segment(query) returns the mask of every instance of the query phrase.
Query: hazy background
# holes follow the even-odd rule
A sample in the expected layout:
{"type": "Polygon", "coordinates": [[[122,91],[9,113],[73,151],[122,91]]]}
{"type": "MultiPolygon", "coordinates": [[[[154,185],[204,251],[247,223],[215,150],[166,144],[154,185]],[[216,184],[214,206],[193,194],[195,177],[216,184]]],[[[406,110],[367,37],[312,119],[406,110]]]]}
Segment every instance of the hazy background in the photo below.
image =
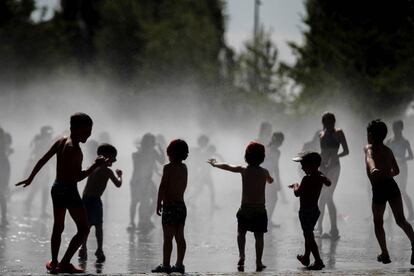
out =
{"type": "MultiPolygon", "coordinates": [[[[121,189],[109,188],[110,199],[106,216],[114,221],[113,228],[125,230],[129,204],[129,183],[132,172],[131,154],[136,150],[135,141],[146,133],[163,134],[168,142],[176,138],[183,138],[194,148],[200,134],[206,134],[226,161],[235,164],[244,164],[243,155],[248,142],[257,138],[261,121],[271,122],[274,131],[282,131],[286,137],[281,149],[280,169],[283,189],[288,202],[278,203],[273,220],[282,225],[287,217],[296,217],[297,201],[286,186],[301,179],[298,165],[291,160],[321,127],[321,115],[326,109],[335,113],[338,127],[343,129],[350,148],[350,155],[341,159],[342,170],[335,196],[341,226],[370,217],[369,185],[365,173],[363,147],[366,142],[366,125],[371,119],[382,118],[388,125],[397,118],[405,122],[404,136],[411,142],[414,135],[413,107],[413,26],[414,8],[410,0],[400,4],[380,5],[374,10],[355,1],[284,1],[263,0],[260,9],[260,27],[253,37],[253,1],[243,0],[219,1],[135,1],[50,1],[9,0],[0,4],[0,126],[12,136],[11,175],[10,217],[17,222],[22,215],[20,205],[25,201],[27,191],[12,185],[26,176],[24,171],[30,152],[29,143],[43,125],[53,126],[55,137],[68,132],[70,114],[79,111],[87,112],[94,120],[92,139],[99,140],[99,134],[106,130],[119,153],[118,160],[113,167],[124,169],[124,183],[121,189]],[[386,16],[387,24],[381,23],[386,16]]],[[[239,176],[215,170],[213,175],[217,196],[219,220],[231,224],[240,201],[241,185],[239,176]]],[[[203,196],[195,202],[188,198],[188,203],[195,205],[194,213],[204,214],[203,206],[208,206],[208,191],[204,188],[203,196]]],[[[413,162],[409,162],[409,194],[413,195],[412,178],[413,162]]],[[[196,223],[188,231],[196,231],[204,224],[196,223]]],[[[37,216],[35,206],[32,215],[37,216]]]]}

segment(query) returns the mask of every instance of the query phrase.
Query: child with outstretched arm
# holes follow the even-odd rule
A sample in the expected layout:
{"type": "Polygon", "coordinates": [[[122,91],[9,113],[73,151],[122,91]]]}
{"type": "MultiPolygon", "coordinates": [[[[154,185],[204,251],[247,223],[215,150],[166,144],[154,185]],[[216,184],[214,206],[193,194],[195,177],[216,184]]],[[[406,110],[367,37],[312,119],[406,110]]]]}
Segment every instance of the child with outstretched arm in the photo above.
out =
{"type": "Polygon", "coordinates": [[[91,134],[92,127],[93,123],[91,118],[86,113],[74,113],[70,119],[70,136],[60,138],[53,144],[49,150],[37,163],[28,178],[15,185],[25,187],[31,184],[35,176],[46,163],[55,155],[57,156],[56,171],[56,179],[52,187],[51,193],[52,197],[54,222],[51,240],[51,247],[52,259],[46,263],[46,267],[50,273],[84,273],[83,269],[75,266],[70,263],[72,257],[81,245],[89,232],[86,214],[82,201],[77,188],[77,183],[85,178],[89,175],[97,168],[104,165],[108,162],[104,157],[98,156],[93,164],[86,170],[82,170],[82,165],[83,155],[79,143],[85,143],[91,134]],[[64,227],[66,211],[68,210],[77,227],[77,232],[70,242],[68,247],[62,259],[58,263],[58,255],[61,242],[61,237],[64,227]]]}
{"type": "Polygon", "coordinates": [[[240,173],[242,178],[242,195],[241,206],[237,213],[238,227],[238,234],[237,238],[239,253],[238,270],[244,271],[246,233],[251,230],[254,234],[256,245],[256,270],[261,271],[266,267],[262,262],[263,249],[264,245],[264,234],[267,230],[268,219],[265,204],[265,193],[266,183],[272,183],[273,179],[270,175],[267,169],[261,167],[260,164],[264,161],[265,155],[265,148],[262,144],[255,142],[251,142],[247,147],[245,151],[245,160],[249,166],[234,166],[226,164],[218,164],[214,158],[207,161],[214,167],[224,170],[236,173],[240,173]]]}
{"type": "Polygon", "coordinates": [[[318,170],[321,163],[321,156],[316,152],[305,152],[294,158],[293,161],[301,163],[301,166],[306,175],[302,179],[301,184],[296,183],[288,186],[289,188],[293,189],[295,196],[300,198],[300,203],[299,218],[305,240],[305,253],[302,255],[297,255],[297,259],[310,270],[322,270],[325,266],[320,256],[317,244],[316,243],[313,231],[319,217],[320,213],[318,205],[318,201],[323,185],[330,186],[331,182],[318,170]],[[310,266],[310,255],[312,252],[315,262],[310,266]]]}

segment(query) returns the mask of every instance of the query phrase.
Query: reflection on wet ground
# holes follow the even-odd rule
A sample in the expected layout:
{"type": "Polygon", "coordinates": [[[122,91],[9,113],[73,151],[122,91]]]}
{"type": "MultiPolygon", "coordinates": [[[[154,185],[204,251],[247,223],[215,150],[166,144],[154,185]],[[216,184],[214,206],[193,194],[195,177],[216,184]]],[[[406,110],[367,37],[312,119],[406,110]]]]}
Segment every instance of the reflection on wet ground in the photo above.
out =
{"type": "MultiPolygon", "coordinates": [[[[411,273],[410,258],[411,250],[408,240],[393,222],[386,229],[392,263],[386,266],[375,261],[379,250],[374,236],[371,218],[348,219],[340,221],[341,239],[337,241],[325,239],[317,241],[327,268],[320,273],[324,275],[338,274],[345,275],[382,275],[411,273]]],[[[253,235],[247,235],[247,255],[245,273],[238,273],[236,265],[238,255],[236,240],[236,224],[235,213],[237,204],[227,204],[214,212],[190,206],[186,227],[187,251],[185,262],[188,274],[214,275],[219,274],[248,275],[254,272],[255,268],[253,235]]],[[[154,218],[156,229],[129,232],[125,229],[128,223],[126,214],[119,215],[119,210],[110,212],[105,222],[104,249],[108,260],[102,264],[96,264],[94,254],[96,247],[95,237],[93,228],[88,242],[89,260],[82,264],[90,274],[149,274],[150,270],[161,262],[162,234],[159,218],[154,218]]],[[[52,219],[31,218],[11,215],[9,219],[10,223],[8,227],[2,227],[0,231],[0,274],[46,274],[44,264],[50,257],[50,239],[52,219]]],[[[292,206],[286,205],[278,205],[279,214],[284,210],[289,210],[278,216],[279,227],[269,228],[269,232],[265,235],[265,243],[264,262],[268,268],[261,274],[268,275],[317,275],[318,273],[305,271],[296,260],[296,255],[303,252],[303,241],[298,220],[292,206]]],[[[62,240],[64,250],[75,231],[69,217],[62,240]]],[[[172,261],[176,260],[174,251],[172,261]]],[[[78,262],[75,255],[73,262],[78,262]]]]}

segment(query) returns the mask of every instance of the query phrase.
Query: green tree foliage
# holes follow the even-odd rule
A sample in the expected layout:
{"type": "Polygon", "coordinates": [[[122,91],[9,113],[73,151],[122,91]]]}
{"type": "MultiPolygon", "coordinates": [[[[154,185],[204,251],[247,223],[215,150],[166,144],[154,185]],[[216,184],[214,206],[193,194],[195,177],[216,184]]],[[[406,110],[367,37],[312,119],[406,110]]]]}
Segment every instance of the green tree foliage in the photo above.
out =
{"type": "Polygon", "coordinates": [[[132,75],[151,83],[155,80],[171,80],[181,76],[190,76],[199,81],[213,81],[217,76],[219,69],[218,55],[224,46],[223,40],[224,30],[224,17],[222,13],[222,1],[201,1],[179,0],[175,1],[161,0],[156,1],[146,0],[137,1],[131,0],[123,1],[104,1],[102,8],[102,28],[97,36],[96,44],[100,52],[102,58],[108,66],[114,65],[115,70],[127,76],[132,75]]]}
{"type": "Polygon", "coordinates": [[[216,83],[220,75],[219,54],[224,46],[224,3],[220,0],[205,0],[201,1],[185,0],[118,0],[60,0],[61,8],[51,20],[34,22],[30,17],[35,9],[35,0],[6,0],[0,2],[0,58],[4,64],[11,64],[21,78],[24,72],[19,69],[33,67],[33,70],[40,71],[42,67],[47,70],[55,70],[62,67],[71,67],[96,73],[103,73],[110,77],[126,82],[143,81],[153,84],[155,80],[178,80],[189,77],[195,81],[210,84],[216,83]]]}
{"type": "Polygon", "coordinates": [[[278,51],[276,46],[271,39],[271,33],[265,31],[260,27],[257,37],[253,37],[249,40],[245,42],[245,47],[238,56],[236,61],[235,76],[235,85],[246,93],[251,94],[255,97],[261,98],[261,101],[269,101],[276,105],[280,108],[287,100],[285,90],[286,83],[283,75],[280,74],[280,62],[278,58],[278,51]]]}
{"type": "Polygon", "coordinates": [[[414,74],[413,68],[414,58],[412,52],[414,48],[414,1],[404,0],[396,2],[384,1],[352,1],[307,0],[306,5],[306,14],[304,21],[306,28],[303,45],[290,44],[297,56],[297,62],[292,66],[285,65],[284,70],[296,83],[300,93],[296,101],[297,107],[322,108],[331,103],[338,104],[344,104],[344,98],[353,110],[365,116],[377,116],[390,115],[404,109],[413,100],[414,74]]]}

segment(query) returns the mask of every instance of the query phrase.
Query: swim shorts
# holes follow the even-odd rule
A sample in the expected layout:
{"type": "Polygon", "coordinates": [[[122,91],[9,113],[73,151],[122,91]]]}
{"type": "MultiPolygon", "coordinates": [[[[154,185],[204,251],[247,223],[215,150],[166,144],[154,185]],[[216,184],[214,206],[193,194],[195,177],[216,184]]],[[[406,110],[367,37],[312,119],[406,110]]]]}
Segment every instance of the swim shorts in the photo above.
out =
{"type": "Polygon", "coordinates": [[[77,188],[77,183],[65,184],[54,182],[53,187],[52,185],[51,193],[53,205],[54,208],[76,208],[83,207],[83,204],[77,188]]]}
{"type": "Polygon", "coordinates": [[[238,221],[238,227],[243,230],[247,231],[256,232],[260,232],[264,233],[267,232],[267,226],[268,222],[267,213],[264,204],[242,204],[238,211],[236,216],[238,221]]]}
{"type": "Polygon", "coordinates": [[[187,212],[186,206],[184,202],[180,201],[179,202],[175,202],[164,204],[162,207],[162,224],[165,225],[180,225],[180,224],[184,225],[186,220],[187,212]]]}
{"type": "Polygon", "coordinates": [[[103,207],[102,202],[100,197],[88,196],[84,196],[82,199],[84,205],[86,210],[88,223],[90,225],[98,225],[103,223],[103,207]]]}
{"type": "Polygon", "coordinates": [[[397,184],[393,178],[386,178],[386,179],[372,183],[372,202],[376,204],[386,204],[386,202],[397,197],[402,195],[401,194],[399,188],[397,184]]]}
{"type": "Polygon", "coordinates": [[[312,208],[304,209],[300,209],[299,212],[299,219],[303,232],[312,232],[318,220],[320,213],[320,211],[318,207],[314,207],[312,208]]]}

